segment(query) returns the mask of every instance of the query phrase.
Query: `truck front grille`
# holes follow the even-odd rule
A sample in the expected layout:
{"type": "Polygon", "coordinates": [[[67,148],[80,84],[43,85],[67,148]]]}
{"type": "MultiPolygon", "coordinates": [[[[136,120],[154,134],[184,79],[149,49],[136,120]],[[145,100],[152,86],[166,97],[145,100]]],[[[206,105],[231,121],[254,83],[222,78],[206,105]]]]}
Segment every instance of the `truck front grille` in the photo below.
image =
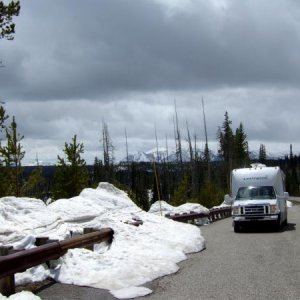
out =
{"type": "Polygon", "coordinates": [[[243,211],[244,211],[245,216],[246,215],[254,215],[265,214],[267,211],[267,206],[261,205],[254,205],[252,206],[245,206],[243,211]]]}

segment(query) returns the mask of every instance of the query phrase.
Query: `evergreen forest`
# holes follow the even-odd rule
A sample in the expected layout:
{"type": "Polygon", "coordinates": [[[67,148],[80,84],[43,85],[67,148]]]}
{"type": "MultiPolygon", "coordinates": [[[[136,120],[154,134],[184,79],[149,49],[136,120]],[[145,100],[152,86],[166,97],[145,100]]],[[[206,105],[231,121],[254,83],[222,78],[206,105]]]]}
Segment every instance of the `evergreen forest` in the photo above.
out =
{"type": "Polygon", "coordinates": [[[84,144],[78,141],[76,134],[70,142],[65,142],[63,150],[64,157],[57,156],[57,162],[55,166],[40,166],[37,160],[36,166],[23,166],[22,161],[25,154],[22,144],[24,137],[19,131],[15,117],[10,118],[3,104],[0,107],[0,126],[2,138],[0,148],[0,196],[32,197],[48,201],[64,198],[69,198],[79,195],[82,189],[89,187],[96,188],[99,182],[110,182],[120,189],[125,190],[133,201],[144,210],[148,210],[151,204],[158,200],[163,200],[175,206],[189,202],[198,203],[209,208],[222,203],[224,195],[230,191],[230,173],[233,168],[249,167],[251,163],[260,163],[270,166],[280,166],[286,176],[286,188],[290,195],[299,196],[300,156],[293,154],[292,145],[290,145],[290,153],[281,158],[269,159],[265,145],[261,143],[258,156],[254,158],[248,148],[247,136],[242,123],[234,131],[228,112],[225,112],[224,119],[218,129],[217,136],[219,146],[217,155],[212,155],[207,140],[203,152],[196,148],[197,143],[191,140],[188,125],[186,131],[188,149],[182,150],[182,143],[181,132],[177,120],[177,111],[174,126],[174,130],[176,150],[176,159],[170,160],[166,157],[160,157],[157,149],[157,154],[151,162],[136,162],[129,159],[128,150],[123,161],[115,164],[113,156],[114,149],[107,125],[104,121],[102,125],[101,157],[95,157],[93,165],[87,165],[82,157],[84,153],[84,144]],[[184,150],[188,153],[188,159],[183,159],[184,150]]]}

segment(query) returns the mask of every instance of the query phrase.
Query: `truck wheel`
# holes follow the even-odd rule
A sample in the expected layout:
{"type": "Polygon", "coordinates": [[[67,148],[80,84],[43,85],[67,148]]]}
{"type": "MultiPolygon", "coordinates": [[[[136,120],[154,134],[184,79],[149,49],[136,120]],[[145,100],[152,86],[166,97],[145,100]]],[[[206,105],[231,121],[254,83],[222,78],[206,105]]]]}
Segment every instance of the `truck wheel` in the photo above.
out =
{"type": "Polygon", "coordinates": [[[275,222],[275,226],[274,227],[275,231],[279,231],[281,227],[281,223],[279,222],[281,222],[280,217],[280,215],[279,215],[277,220],[275,222]]]}
{"type": "Polygon", "coordinates": [[[287,226],[288,224],[288,220],[287,217],[283,223],[283,226],[287,226]]]}
{"type": "Polygon", "coordinates": [[[234,232],[237,233],[241,232],[241,228],[239,224],[234,224],[234,232]]]}

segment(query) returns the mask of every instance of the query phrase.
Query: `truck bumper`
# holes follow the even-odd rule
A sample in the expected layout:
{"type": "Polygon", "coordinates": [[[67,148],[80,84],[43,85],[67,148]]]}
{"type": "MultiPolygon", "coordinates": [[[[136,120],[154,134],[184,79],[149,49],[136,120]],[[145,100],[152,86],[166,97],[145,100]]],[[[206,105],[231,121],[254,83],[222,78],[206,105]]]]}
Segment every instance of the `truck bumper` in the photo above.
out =
{"type": "Polygon", "coordinates": [[[279,217],[278,215],[253,215],[249,216],[233,216],[233,222],[251,222],[268,221],[277,221],[279,217]]]}

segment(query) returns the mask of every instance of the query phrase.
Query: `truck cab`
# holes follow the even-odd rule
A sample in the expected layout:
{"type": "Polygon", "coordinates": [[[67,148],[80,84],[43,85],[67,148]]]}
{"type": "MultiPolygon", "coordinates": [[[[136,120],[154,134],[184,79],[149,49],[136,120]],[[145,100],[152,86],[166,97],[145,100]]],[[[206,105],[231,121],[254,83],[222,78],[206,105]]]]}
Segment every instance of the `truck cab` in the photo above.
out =
{"type": "Polygon", "coordinates": [[[260,224],[272,223],[275,229],[279,230],[281,226],[287,224],[287,200],[289,195],[285,190],[285,176],[279,167],[267,167],[264,165],[259,164],[257,165],[252,165],[251,168],[236,169],[231,172],[231,196],[225,194],[225,202],[232,204],[232,214],[234,231],[239,232],[243,225],[254,223],[262,223],[260,224]]]}

